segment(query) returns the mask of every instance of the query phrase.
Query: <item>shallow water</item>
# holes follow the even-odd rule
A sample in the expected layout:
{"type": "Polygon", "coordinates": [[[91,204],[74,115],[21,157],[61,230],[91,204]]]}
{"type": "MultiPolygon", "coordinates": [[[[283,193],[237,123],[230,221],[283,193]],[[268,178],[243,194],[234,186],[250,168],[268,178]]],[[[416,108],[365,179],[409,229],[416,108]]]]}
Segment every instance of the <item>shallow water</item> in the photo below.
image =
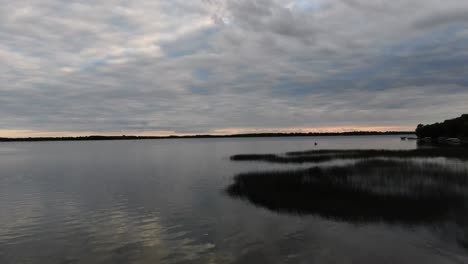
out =
{"type": "MultiPolygon", "coordinates": [[[[231,162],[229,156],[242,153],[278,153],[314,149],[415,149],[415,141],[400,141],[399,136],[360,136],[355,137],[183,139],[128,141],[62,142],[24,142],[0,144],[0,263],[415,263],[468,263],[468,214],[462,209],[435,222],[419,222],[409,225],[383,221],[357,222],[324,217],[319,214],[293,214],[273,210],[227,195],[225,191],[237,174],[254,171],[283,170],[313,166],[306,164],[271,164],[259,162],[231,162]]],[[[442,163],[455,170],[466,168],[467,162],[442,158],[430,158],[416,161],[442,163]]],[[[345,166],[349,161],[334,160],[319,166],[345,166]]]]}

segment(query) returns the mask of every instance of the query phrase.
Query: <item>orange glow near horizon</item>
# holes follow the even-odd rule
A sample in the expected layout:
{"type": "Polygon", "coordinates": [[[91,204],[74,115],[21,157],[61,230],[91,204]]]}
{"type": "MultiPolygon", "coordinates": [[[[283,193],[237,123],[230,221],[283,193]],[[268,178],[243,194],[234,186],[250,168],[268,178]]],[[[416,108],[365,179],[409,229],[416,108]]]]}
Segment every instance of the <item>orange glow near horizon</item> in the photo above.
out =
{"type": "Polygon", "coordinates": [[[322,127],[318,128],[302,127],[278,128],[227,128],[210,130],[204,133],[179,133],[172,131],[137,131],[101,132],[83,131],[79,132],[67,131],[50,131],[28,130],[0,130],[0,137],[12,137],[16,138],[39,137],[74,137],[95,135],[110,136],[132,135],[135,136],[171,136],[169,135],[183,136],[200,134],[223,135],[237,134],[254,133],[307,133],[311,132],[316,133],[366,131],[376,131],[380,132],[391,131],[412,131],[416,128],[407,126],[364,126],[342,127],[335,126],[337,127],[322,127]]]}
{"type": "Polygon", "coordinates": [[[302,133],[337,133],[359,131],[376,131],[380,132],[391,131],[413,131],[416,127],[404,126],[357,126],[349,127],[338,126],[334,127],[321,127],[317,128],[305,127],[275,128],[228,128],[212,130],[210,134],[222,134],[220,135],[251,133],[295,133],[293,132],[302,133]]]}

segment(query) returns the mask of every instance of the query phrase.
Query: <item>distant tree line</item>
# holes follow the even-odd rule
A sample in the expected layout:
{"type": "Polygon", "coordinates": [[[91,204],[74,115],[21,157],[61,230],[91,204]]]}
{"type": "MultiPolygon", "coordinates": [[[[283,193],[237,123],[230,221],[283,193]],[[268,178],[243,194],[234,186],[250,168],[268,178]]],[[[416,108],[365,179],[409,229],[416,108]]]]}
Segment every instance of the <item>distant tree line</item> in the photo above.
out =
{"type": "Polygon", "coordinates": [[[416,133],[419,138],[431,137],[432,138],[444,137],[453,138],[468,138],[468,114],[465,114],[455,119],[445,120],[444,122],[440,123],[431,124],[427,125],[419,124],[416,129],[416,133]]]}
{"type": "Polygon", "coordinates": [[[221,135],[196,135],[178,136],[174,135],[168,136],[134,136],[130,135],[114,136],[104,136],[96,135],[76,137],[39,137],[17,138],[0,138],[0,142],[29,141],[83,141],[106,140],[137,140],[160,139],[187,138],[238,138],[242,137],[246,138],[251,137],[297,137],[320,136],[349,136],[372,135],[404,135],[413,134],[413,132],[405,131],[388,131],[384,132],[374,131],[353,131],[351,132],[332,132],[318,133],[314,132],[306,133],[257,133],[243,134],[221,135]]]}

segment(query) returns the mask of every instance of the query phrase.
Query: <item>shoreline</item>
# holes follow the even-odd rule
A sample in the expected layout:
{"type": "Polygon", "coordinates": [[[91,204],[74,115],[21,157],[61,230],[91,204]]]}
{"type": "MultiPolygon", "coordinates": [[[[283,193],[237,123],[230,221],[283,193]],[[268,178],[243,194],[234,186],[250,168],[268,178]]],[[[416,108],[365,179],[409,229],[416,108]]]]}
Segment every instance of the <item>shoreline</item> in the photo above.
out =
{"type": "Polygon", "coordinates": [[[94,135],[78,137],[38,137],[18,138],[0,137],[0,142],[33,142],[56,141],[98,141],[121,140],[144,140],[167,139],[205,138],[254,138],[277,137],[316,137],[339,136],[363,136],[386,135],[414,135],[414,132],[406,131],[389,131],[385,132],[369,131],[358,131],[354,132],[330,133],[258,133],[242,134],[220,135],[196,135],[178,136],[174,135],[168,136],[133,136],[129,135],[115,136],[108,136],[94,135]]]}

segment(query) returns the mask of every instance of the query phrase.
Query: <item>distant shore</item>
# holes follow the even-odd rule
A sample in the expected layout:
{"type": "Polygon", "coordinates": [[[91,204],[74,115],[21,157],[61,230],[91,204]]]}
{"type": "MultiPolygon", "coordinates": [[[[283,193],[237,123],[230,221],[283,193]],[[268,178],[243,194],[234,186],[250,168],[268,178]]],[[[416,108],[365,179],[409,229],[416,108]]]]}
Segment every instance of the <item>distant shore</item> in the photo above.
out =
{"type": "Polygon", "coordinates": [[[175,135],[167,136],[134,136],[130,135],[114,136],[109,136],[95,135],[76,137],[38,137],[16,138],[0,138],[0,142],[23,142],[46,141],[90,141],[113,140],[139,140],[162,139],[204,138],[252,138],[259,137],[257,138],[266,137],[309,137],[332,136],[357,136],[380,135],[411,135],[415,133],[412,131],[388,131],[384,132],[372,131],[357,131],[353,132],[329,133],[256,133],[242,134],[220,135],[193,135],[179,136],[175,135]]]}

